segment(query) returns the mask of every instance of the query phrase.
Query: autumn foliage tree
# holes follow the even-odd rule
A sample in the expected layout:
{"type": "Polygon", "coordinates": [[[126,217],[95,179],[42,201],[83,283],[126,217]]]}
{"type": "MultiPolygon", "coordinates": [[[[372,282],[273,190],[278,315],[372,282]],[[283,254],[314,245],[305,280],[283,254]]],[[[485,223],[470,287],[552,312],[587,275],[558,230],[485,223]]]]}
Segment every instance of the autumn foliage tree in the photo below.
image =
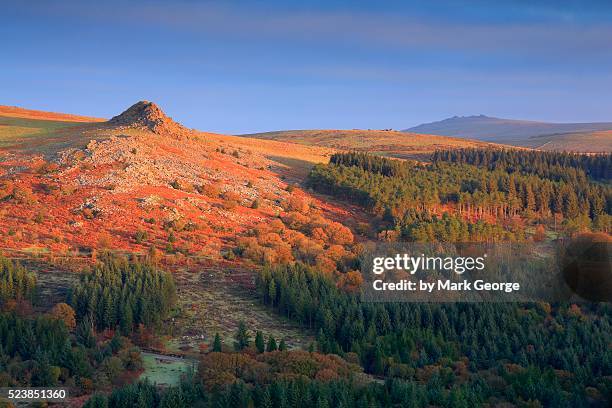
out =
{"type": "Polygon", "coordinates": [[[75,316],[76,316],[74,309],[69,305],[65,303],[58,303],[50,310],[50,315],[54,318],[63,321],[67,328],[71,330],[74,330],[76,326],[76,320],[75,316]]]}

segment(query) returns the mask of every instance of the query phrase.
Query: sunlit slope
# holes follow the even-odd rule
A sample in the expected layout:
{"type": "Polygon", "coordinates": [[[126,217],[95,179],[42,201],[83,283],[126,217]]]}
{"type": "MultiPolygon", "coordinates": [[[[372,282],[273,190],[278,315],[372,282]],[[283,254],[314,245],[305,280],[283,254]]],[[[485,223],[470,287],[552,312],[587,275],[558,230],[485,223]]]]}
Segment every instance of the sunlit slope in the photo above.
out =
{"type": "Polygon", "coordinates": [[[520,142],[519,145],[542,150],[579,152],[584,153],[608,153],[612,152],[612,130],[606,130],[604,131],[584,132],[560,134],[547,135],[531,138],[520,142]]]}
{"type": "Polygon", "coordinates": [[[7,117],[27,119],[33,119],[66,122],[99,122],[106,121],[106,119],[71,114],[33,110],[12,106],[0,105],[0,117],[7,117]]]}
{"type": "Polygon", "coordinates": [[[82,130],[89,127],[93,124],[103,121],[102,119],[66,114],[38,111],[6,106],[0,106],[0,148],[39,152],[43,153],[68,147],[73,143],[82,144],[85,138],[79,137],[82,130]]]}
{"type": "MultiPolygon", "coordinates": [[[[55,153],[69,147],[83,148],[91,140],[104,140],[110,137],[133,133],[127,129],[118,129],[108,124],[105,119],[94,118],[76,115],[32,110],[6,106],[0,106],[0,149],[11,150],[33,153],[55,153]]],[[[298,146],[280,141],[265,141],[240,137],[202,132],[193,132],[193,137],[216,144],[227,150],[238,149],[249,150],[265,156],[281,165],[292,169],[301,175],[314,163],[327,162],[334,150],[326,147],[308,146],[298,146]]]]}
{"type": "Polygon", "coordinates": [[[287,131],[281,131],[240,135],[244,137],[289,142],[304,145],[329,147],[335,149],[365,151],[395,157],[416,157],[441,149],[495,146],[491,143],[448,137],[382,130],[291,130],[287,131]]]}

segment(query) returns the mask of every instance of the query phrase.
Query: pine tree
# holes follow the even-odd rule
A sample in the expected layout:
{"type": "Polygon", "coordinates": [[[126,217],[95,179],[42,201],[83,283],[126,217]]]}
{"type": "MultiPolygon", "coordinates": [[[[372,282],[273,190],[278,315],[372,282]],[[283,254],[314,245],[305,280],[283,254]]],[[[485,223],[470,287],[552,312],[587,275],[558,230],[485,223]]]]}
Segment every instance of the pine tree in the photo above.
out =
{"type": "Polygon", "coordinates": [[[234,347],[236,351],[240,351],[246,349],[250,344],[250,336],[247,329],[244,321],[240,321],[234,339],[235,337],[234,347]]]}
{"type": "Polygon", "coordinates": [[[271,306],[274,307],[276,302],[276,293],[277,293],[274,279],[271,279],[268,286],[268,298],[269,296],[271,306]]]}
{"type": "Polygon", "coordinates": [[[263,353],[265,350],[265,344],[264,337],[261,331],[258,330],[256,333],[255,344],[256,348],[259,353],[263,353]]]}
{"type": "Polygon", "coordinates": [[[267,349],[268,352],[276,351],[278,349],[276,341],[273,336],[270,335],[268,340],[267,349]]]}
{"type": "Polygon", "coordinates": [[[281,351],[286,351],[287,349],[287,347],[284,339],[281,339],[281,341],[278,348],[280,352],[281,351]]]}
{"type": "Polygon", "coordinates": [[[216,332],[214,339],[212,349],[213,352],[222,352],[222,342],[219,334],[217,333],[216,332]]]}

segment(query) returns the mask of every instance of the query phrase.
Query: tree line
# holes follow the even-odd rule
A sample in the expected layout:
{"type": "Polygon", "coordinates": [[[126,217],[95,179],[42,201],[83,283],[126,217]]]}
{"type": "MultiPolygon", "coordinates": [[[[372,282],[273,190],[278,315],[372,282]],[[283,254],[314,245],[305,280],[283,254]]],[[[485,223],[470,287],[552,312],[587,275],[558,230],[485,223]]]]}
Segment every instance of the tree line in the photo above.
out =
{"type": "Polygon", "coordinates": [[[141,324],[147,327],[157,327],[170,311],[176,301],[176,290],[173,278],[170,274],[159,270],[150,264],[135,262],[130,262],[124,258],[105,256],[93,269],[90,273],[83,274],[81,281],[71,289],[68,298],[76,313],[78,319],[90,319],[95,328],[99,330],[119,328],[124,335],[132,332],[133,327],[141,324]]]}
{"type": "MultiPolygon", "coordinates": [[[[468,385],[458,385],[448,390],[436,376],[426,384],[420,384],[398,380],[391,380],[381,384],[376,383],[362,384],[354,381],[340,380],[329,381],[311,380],[305,378],[276,380],[269,384],[260,384],[252,385],[239,381],[227,386],[208,391],[197,382],[185,381],[178,386],[161,389],[149,383],[137,383],[114,390],[110,395],[96,394],[87,401],[83,408],[131,408],[135,406],[155,408],[189,408],[193,407],[238,408],[248,407],[267,408],[311,407],[322,408],[339,407],[371,408],[395,406],[400,407],[422,407],[435,406],[453,408],[466,408],[482,405],[483,399],[474,389],[484,388],[482,394],[491,392],[482,382],[468,385]]],[[[547,379],[534,378],[536,386],[545,383],[547,379]]]]}
{"type": "Polygon", "coordinates": [[[36,276],[18,263],[0,255],[0,309],[5,307],[6,302],[11,300],[16,301],[21,301],[32,302],[35,294],[36,282],[36,276]]]}
{"type": "Polygon", "coordinates": [[[466,149],[444,150],[433,152],[432,159],[433,163],[443,162],[464,163],[474,165],[491,171],[500,169],[510,173],[516,172],[537,175],[543,178],[558,181],[562,180],[573,184],[586,182],[587,178],[609,182],[612,178],[612,153],[590,155],[577,153],[532,151],[513,149],[484,149],[468,148],[466,149]]]}
{"type": "Polygon", "coordinates": [[[72,395],[104,388],[115,382],[124,371],[135,371],[141,369],[142,361],[139,352],[127,338],[120,336],[117,331],[112,338],[100,341],[96,335],[92,321],[87,315],[77,320],[73,309],[65,303],[58,303],[46,313],[33,313],[30,301],[36,290],[35,274],[17,263],[0,257],[0,274],[3,288],[13,288],[11,293],[3,292],[0,316],[0,387],[46,387],[61,386],[69,388],[72,395]],[[10,302],[16,300],[23,302],[18,305],[10,302]]]}
{"type": "MultiPolygon", "coordinates": [[[[612,221],[612,186],[596,182],[584,182],[579,177],[566,180],[552,180],[538,175],[521,172],[509,172],[507,168],[487,169],[464,163],[449,163],[438,160],[432,164],[422,165],[377,157],[364,153],[340,153],[333,156],[329,164],[316,166],[311,170],[307,182],[312,189],[359,204],[389,221],[408,238],[416,222],[436,222],[440,214],[450,211],[470,224],[478,220],[493,224],[518,217],[539,222],[550,222],[564,219],[566,225],[581,229],[610,230],[612,221]]],[[[523,160],[527,162],[538,156],[530,151],[523,160]]],[[[493,235],[500,235],[494,230],[493,235]]]]}

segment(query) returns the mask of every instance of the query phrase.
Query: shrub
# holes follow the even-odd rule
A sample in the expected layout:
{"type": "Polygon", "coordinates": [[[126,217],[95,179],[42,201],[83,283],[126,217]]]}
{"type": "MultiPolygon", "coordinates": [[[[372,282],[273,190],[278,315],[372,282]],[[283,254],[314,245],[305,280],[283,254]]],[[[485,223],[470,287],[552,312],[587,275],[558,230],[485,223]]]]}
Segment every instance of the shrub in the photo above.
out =
{"type": "Polygon", "coordinates": [[[111,236],[108,232],[104,231],[99,234],[97,248],[100,249],[110,249],[112,244],[112,238],[111,236]]]}
{"type": "Polygon", "coordinates": [[[230,201],[226,200],[222,203],[223,208],[226,210],[231,210],[237,207],[239,204],[238,202],[231,200],[230,201]]]}
{"type": "Polygon", "coordinates": [[[240,196],[237,193],[230,191],[223,193],[223,207],[227,210],[233,209],[234,208],[239,205],[240,200],[240,196]]]}
{"type": "Polygon", "coordinates": [[[306,199],[295,196],[290,196],[285,202],[284,206],[286,211],[295,211],[300,213],[305,214],[309,211],[310,207],[310,203],[306,199]]]}
{"type": "Polygon", "coordinates": [[[11,196],[12,199],[20,204],[31,205],[36,204],[37,200],[34,194],[30,188],[26,186],[14,186],[11,196]]]}
{"type": "Polygon", "coordinates": [[[34,218],[34,222],[35,222],[38,224],[40,224],[44,222],[45,220],[45,214],[43,210],[39,210],[36,214],[34,218]]]}
{"type": "Polygon", "coordinates": [[[233,201],[240,201],[240,195],[237,193],[232,191],[228,191],[224,193],[223,194],[222,196],[224,200],[233,201]]]}
{"type": "Polygon", "coordinates": [[[146,231],[142,230],[138,230],[135,235],[135,239],[136,243],[141,244],[148,239],[148,235],[146,231]]]}
{"type": "Polygon", "coordinates": [[[37,174],[48,174],[56,171],[59,169],[59,165],[55,163],[45,162],[44,161],[41,165],[40,164],[36,170],[37,174]]]}
{"type": "Polygon", "coordinates": [[[535,232],[533,238],[534,241],[539,242],[545,240],[546,236],[545,227],[542,225],[540,224],[536,227],[535,232]]]}
{"type": "Polygon", "coordinates": [[[356,227],[356,229],[357,233],[363,236],[368,236],[370,233],[370,226],[368,223],[364,222],[359,222],[356,227]]]}
{"type": "Polygon", "coordinates": [[[202,194],[204,194],[212,198],[218,198],[221,194],[221,190],[220,186],[216,183],[210,183],[212,184],[207,184],[199,187],[198,191],[202,194]]]}
{"type": "Polygon", "coordinates": [[[330,241],[335,244],[345,245],[353,243],[354,239],[353,235],[350,229],[341,224],[337,222],[332,222],[325,228],[326,232],[330,238],[330,241]]]}
{"type": "Polygon", "coordinates": [[[192,192],[194,191],[194,187],[191,183],[181,180],[177,179],[170,183],[170,186],[175,189],[187,192],[192,192]]]}

